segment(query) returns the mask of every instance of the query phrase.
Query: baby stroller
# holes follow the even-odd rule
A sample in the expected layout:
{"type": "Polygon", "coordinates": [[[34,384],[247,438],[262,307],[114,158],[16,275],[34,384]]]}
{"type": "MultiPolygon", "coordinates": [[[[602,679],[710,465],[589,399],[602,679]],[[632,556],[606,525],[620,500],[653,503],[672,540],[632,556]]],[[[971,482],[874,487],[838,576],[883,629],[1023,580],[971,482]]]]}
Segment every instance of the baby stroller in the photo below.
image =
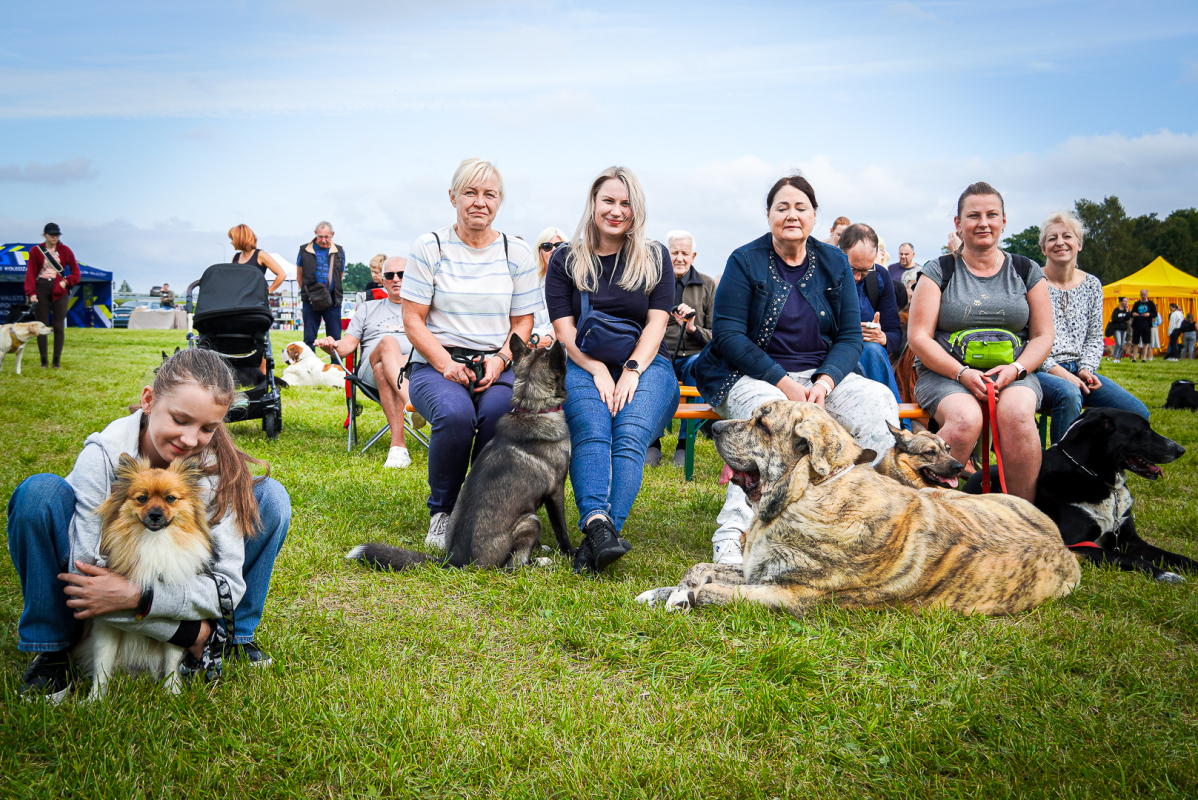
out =
{"type": "Polygon", "coordinates": [[[212,350],[223,356],[234,372],[239,388],[249,400],[247,405],[231,408],[226,418],[227,422],[260,419],[267,439],[275,440],[282,428],[282,411],[281,396],[273,376],[274,362],[269,332],[275,318],[270,308],[266,281],[258,270],[235,264],[215,264],[206,269],[201,278],[188,289],[187,304],[192,304],[191,291],[198,285],[200,292],[193,321],[198,336],[188,335],[189,345],[212,350]]]}

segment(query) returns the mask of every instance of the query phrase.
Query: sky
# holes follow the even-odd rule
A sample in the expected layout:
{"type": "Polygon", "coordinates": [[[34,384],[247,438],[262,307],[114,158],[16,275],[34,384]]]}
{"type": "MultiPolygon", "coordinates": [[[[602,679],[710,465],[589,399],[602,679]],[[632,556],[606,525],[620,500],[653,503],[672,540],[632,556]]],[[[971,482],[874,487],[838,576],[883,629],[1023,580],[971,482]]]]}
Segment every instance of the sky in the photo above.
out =
{"type": "Polygon", "coordinates": [[[414,237],[454,222],[446,191],[462,158],[485,157],[501,169],[507,192],[495,228],[532,241],[547,225],[575,231],[592,178],[611,164],[633,169],[646,191],[650,236],[684,228],[695,235],[698,269],[718,276],[732,250],[766,232],[764,196],[775,179],[798,169],[814,185],[821,235],[840,214],[875,226],[895,260],[900,242],[911,241],[920,261],[936,256],[952,227],[956,197],[971,182],[984,179],[1004,192],[1010,235],[1079,200],[1117,195],[1132,215],[1198,206],[1198,5],[1193,2],[942,2],[628,3],[312,0],[201,3],[8,3],[0,43],[0,242],[36,242],[46,221],[58,222],[77,257],[144,291],[164,281],[183,286],[233,253],[226,231],[240,222],[252,226],[263,249],[293,258],[318,221],[330,220],[351,262],[407,252],[414,237]]]}

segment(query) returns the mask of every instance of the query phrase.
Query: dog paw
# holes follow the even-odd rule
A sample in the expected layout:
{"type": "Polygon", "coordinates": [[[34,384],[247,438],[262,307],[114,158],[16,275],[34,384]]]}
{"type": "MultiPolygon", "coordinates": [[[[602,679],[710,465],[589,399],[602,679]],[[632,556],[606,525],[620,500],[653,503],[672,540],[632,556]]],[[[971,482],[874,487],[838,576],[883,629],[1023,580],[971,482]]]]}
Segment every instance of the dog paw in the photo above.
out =
{"type": "Polygon", "coordinates": [[[666,610],[687,612],[696,605],[693,591],[686,589],[676,589],[670,595],[666,601],[666,610]]]}
{"type": "Polygon", "coordinates": [[[1165,571],[1156,577],[1156,581],[1162,583],[1175,584],[1186,583],[1186,578],[1176,573],[1165,571]]]}
{"type": "Polygon", "coordinates": [[[532,564],[537,567],[548,567],[552,566],[553,562],[552,558],[544,557],[539,557],[532,560],[532,564]]]}
{"type": "Polygon", "coordinates": [[[675,591],[676,587],[670,586],[653,589],[643,592],[635,598],[636,602],[645,604],[650,607],[663,606],[671,594],[675,591]]]}

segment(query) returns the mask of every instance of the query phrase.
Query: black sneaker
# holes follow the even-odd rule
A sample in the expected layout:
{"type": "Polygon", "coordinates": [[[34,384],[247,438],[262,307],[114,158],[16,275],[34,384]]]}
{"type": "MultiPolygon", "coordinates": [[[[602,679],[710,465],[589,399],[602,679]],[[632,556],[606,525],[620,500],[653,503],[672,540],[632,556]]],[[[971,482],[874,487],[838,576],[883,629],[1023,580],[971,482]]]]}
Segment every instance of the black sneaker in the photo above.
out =
{"type": "Polygon", "coordinates": [[[253,640],[243,644],[230,644],[226,650],[226,657],[231,661],[243,662],[251,666],[260,667],[270,666],[274,660],[263,652],[253,640]]]}
{"type": "Polygon", "coordinates": [[[69,650],[65,649],[61,651],[38,653],[23,675],[24,695],[29,700],[43,698],[52,704],[61,703],[70,693],[73,685],[74,669],[69,656],[69,650]]]}
{"type": "Polygon", "coordinates": [[[594,554],[591,539],[584,535],[583,539],[575,551],[572,570],[576,574],[580,574],[584,572],[597,572],[596,568],[594,554]]]}
{"type": "Polygon", "coordinates": [[[600,516],[594,518],[585,526],[584,533],[585,539],[590,541],[594,557],[596,571],[601,572],[632,549],[631,544],[627,540],[619,538],[613,524],[605,517],[600,516]]]}

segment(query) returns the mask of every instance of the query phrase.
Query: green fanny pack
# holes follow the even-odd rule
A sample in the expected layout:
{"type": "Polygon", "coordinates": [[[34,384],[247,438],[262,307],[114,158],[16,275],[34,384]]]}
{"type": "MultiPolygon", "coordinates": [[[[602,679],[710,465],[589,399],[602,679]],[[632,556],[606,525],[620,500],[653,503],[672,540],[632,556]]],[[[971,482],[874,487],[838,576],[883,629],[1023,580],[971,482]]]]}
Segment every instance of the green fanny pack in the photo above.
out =
{"type": "Polygon", "coordinates": [[[936,340],[953,357],[966,367],[985,371],[995,367],[1010,364],[1017,360],[1027,345],[1020,336],[1004,329],[986,328],[961,330],[953,333],[936,332],[936,340]]]}

